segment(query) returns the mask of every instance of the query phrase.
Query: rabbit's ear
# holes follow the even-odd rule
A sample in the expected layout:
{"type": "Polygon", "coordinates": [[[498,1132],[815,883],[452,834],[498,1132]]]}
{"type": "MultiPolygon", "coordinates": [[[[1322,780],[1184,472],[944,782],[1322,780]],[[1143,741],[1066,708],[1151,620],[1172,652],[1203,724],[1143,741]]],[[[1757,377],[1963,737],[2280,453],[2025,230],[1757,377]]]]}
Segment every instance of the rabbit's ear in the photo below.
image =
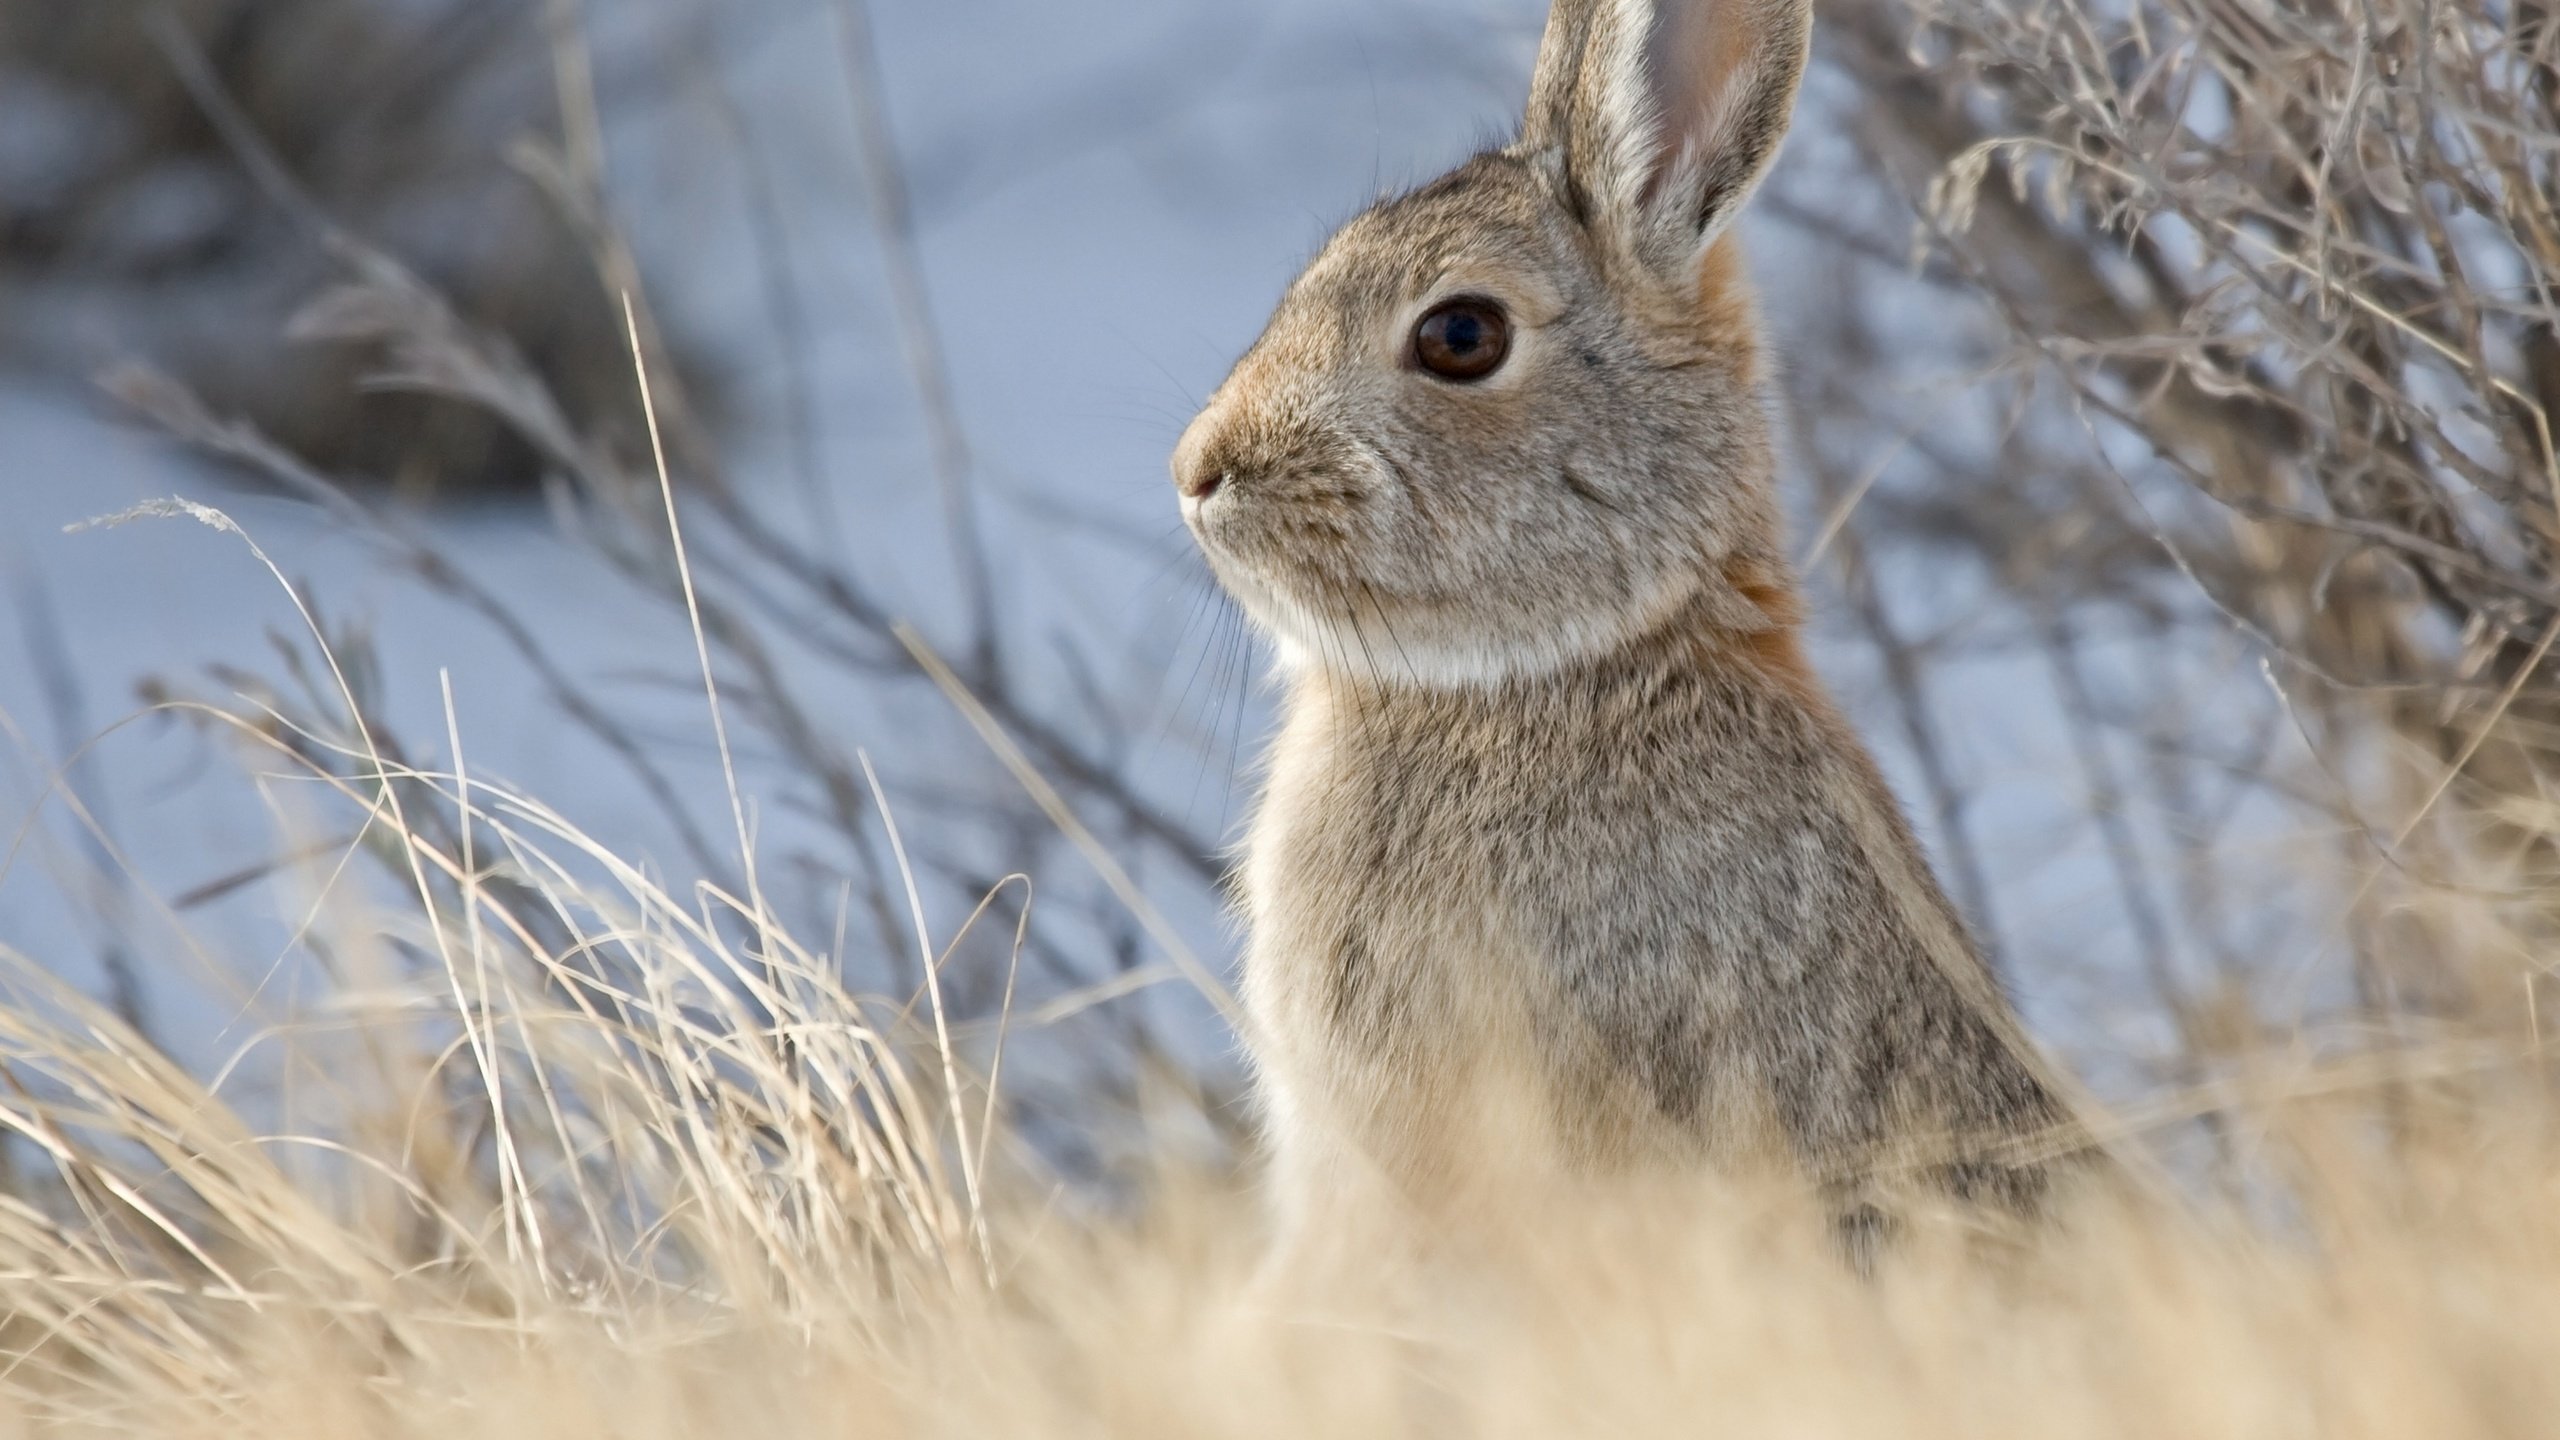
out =
{"type": "Polygon", "coordinates": [[[1554,0],[1523,129],[1523,149],[1557,155],[1565,201],[1578,217],[1667,271],[1693,263],[1739,210],[1776,156],[1808,60],[1812,16],[1811,0],[1554,0]]]}

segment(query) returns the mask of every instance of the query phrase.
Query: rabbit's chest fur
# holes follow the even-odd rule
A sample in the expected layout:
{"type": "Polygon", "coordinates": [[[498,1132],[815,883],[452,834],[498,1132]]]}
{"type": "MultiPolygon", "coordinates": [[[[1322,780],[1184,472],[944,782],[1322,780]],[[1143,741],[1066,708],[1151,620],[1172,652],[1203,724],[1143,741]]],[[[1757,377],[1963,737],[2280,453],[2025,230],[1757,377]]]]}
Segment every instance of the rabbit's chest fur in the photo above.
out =
{"type": "Polygon", "coordinates": [[[1336,680],[1301,685],[1276,748],[1243,879],[1252,938],[1245,982],[1267,1102],[1284,1172],[1314,1153],[1376,1170],[1414,1201],[1677,1158],[1741,1164],[1786,1155],[1823,1162],[1866,1152],[1898,1125],[1995,1132],[2050,1118],[2049,1101],[1948,977],[1978,965],[1857,742],[1782,676],[1665,663],[1489,694],[1357,691],[1336,680]]]}

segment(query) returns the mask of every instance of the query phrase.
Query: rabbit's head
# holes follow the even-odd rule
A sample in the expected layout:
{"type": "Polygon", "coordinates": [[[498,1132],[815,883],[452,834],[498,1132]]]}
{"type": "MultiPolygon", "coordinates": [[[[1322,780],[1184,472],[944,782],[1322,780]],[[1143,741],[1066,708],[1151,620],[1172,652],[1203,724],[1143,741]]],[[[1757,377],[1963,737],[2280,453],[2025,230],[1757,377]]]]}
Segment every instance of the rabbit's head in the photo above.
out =
{"type": "Polygon", "coordinates": [[[1753,588],[1777,573],[1777,523],[1754,318],[1729,225],[1777,153],[1810,50],[1810,0],[1555,0],[1520,139],[1351,221],[1292,286],[1265,332],[1187,431],[1173,461],[1184,515],[1224,585],[1279,640],[1285,660],[1431,685],[1477,685],[1551,670],[1611,648],[1701,603],[1724,624],[1765,627],[1753,588]]]}

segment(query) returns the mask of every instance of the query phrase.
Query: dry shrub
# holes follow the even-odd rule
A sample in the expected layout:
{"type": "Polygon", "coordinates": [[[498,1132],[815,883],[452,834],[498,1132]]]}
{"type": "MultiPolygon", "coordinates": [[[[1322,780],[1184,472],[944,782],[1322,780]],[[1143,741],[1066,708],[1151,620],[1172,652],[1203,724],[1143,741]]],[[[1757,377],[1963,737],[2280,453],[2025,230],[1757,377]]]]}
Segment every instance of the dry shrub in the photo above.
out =
{"type": "MultiPolygon", "coordinates": [[[[2560,603],[2550,552],[2560,521],[2560,464],[2552,444],[2560,380],[2560,33],[2546,7],[2372,0],[2295,7],[2201,3],[2039,7],[1929,1],[1917,41],[1947,95],[1984,119],[1936,180],[1931,212],[1944,243],[2102,433],[2148,448],[2135,479],[2168,478],[2209,507],[2151,520],[2173,551],[2191,528],[2211,547],[2208,589],[2308,669],[2352,685],[2424,681],[2495,688],[2514,680],[2560,603]]],[[[2456,728],[2422,699],[2399,716],[2413,727],[2456,728]]]]}
{"type": "MultiPolygon", "coordinates": [[[[2087,800],[2085,851],[2106,873],[2130,966],[2178,1025],[2166,1073],[2313,1018],[2420,1029],[2437,1017],[2530,1030],[2558,874],[2541,817],[2559,681],[2560,585],[2551,548],[2560,530],[2560,224],[2560,28],[2549,5],[2418,0],[2131,0],[2051,5],[1989,0],[1836,0],[1822,33],[1863,181],[1903,203],[1860,215],[1848,185],[1831,234],[1899,272],[1893,301],[1861,286],[1796,386],[1816,488],[1844,521],[1826,564],[1883,650],[1959,878],[1971,855],[1962,746],[1932,732],[1934,666],[1964,651],[2031,659],[2052,681],[2087,800]],[[1898,575],[1918,601],[1953,563],[1989,597],[1954,621],[1883,614],[1874,574],[1898,575]],[[1959,318],[1917,338],[1896,302],[1959,318]]],[[[2040,981],[2076,962],[2045,953],[2040,981]]]]}
{"type": "Polygon", "coordinates": [[[330,276],[330,259],[273,201],[209,120],[157,29],[173,24],[284,170],[349,228],[402,255],[476,323],[506,337],[584,425],[640,439],[617,310],[581,238],[534,182],[508,164],[511,147],[557,125],[541,6],[471,0],[399,5],[367,0],[18,1],[0,10],[0,122],[13,132],[0,178],[0,276],[27,291],[4,353],[43,370],[83,371],[111,358],[145,354],[333,470],[424,499],[526,489],[540,477],[541,456],[479,409],[430,396],[378,393],[343,382],[368,353],[286,323],[330,276]]]}

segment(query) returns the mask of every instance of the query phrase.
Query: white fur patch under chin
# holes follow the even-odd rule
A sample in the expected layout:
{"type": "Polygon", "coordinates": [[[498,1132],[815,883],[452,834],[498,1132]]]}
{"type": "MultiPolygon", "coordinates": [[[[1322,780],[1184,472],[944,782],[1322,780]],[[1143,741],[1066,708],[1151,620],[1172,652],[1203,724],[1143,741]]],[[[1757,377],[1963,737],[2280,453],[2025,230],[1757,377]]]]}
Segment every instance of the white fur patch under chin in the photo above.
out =
{"type": "Polygon", "coordinates": [[[1355,625],[1347,618],[1322,613],[1257,581],[1230,576],[1227,586],[1257,626],[1273,639],[1279,671],[1289,676],[1318,672],[1383,686],[1436,690],[1486,689],[1514,680],[1535,679],[1626,644],[1664,620],[1695,596],[1695,586],[1673,585],[1649,604],[1603,617],[1581,616],[1562,621],[1551,632],[1534,638],[1427,635],[1374,618],[1355,625]]]}
{"type": "Polygon", "coordinates": [[[1510,680],[1532,678],[1552,672],[1596,647],[1566,645],[1507,647],[1491,644],[1459,646],[1381,643],[1352,636],[1347,626],[1337,626],[1331,638],[1312,644],[1287,630],[1272,628],[1278,667],[1290,676],[1315,671],[1389,687],[1440,690],[1490,689],[1510,680]]]}

